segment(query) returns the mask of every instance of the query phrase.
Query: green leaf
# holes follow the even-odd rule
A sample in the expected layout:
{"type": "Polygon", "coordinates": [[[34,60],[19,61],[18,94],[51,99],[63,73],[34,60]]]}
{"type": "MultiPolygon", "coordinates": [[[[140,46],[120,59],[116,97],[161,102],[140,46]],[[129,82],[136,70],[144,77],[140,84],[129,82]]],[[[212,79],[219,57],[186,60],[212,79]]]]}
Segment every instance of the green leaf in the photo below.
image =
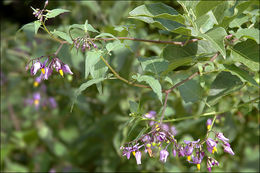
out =
{"type": "Polygon", "coordinates": [[[197,18],[198,18],[203,15],[207,13],[207,12],[211,10],[220,4],[224,2],[225,1],[203,1],[203,0],[199,2],[196,6],[196,8],[195,13],[197,18]]]}
{"type": "Polygon", "coordinates": [[[111,37],[116,39],[117,40],[119,39],[113,35],[109,33],[102,33],[98,35],[94,38],[97,39],[95,38],[106,37],[111,37]]]}
{"type": "Polygon", "coordinates": [[[69,43],[72,44],[73,43],[70,37],[67,33],[61,31],[57,31],[56,29],[53,31],[51,31],[52,34],[57,36],[65,40],[69,43]]]}
{"type": "Polygon", "coordinates": [[[133,101],[129,101],[130,109],[131,113],[137,113],[139,108],[139,104],[137,104],[137,103],[133,101]]]}
{"type": "Polygon", "coordinates": [[[259,71],[259,47],[257,43],[254,40],[248,39],[247,40],[236,44],[233,48],[230,48],[234,51],[231,51],[231,56],[234,60],[242,63],[254,71],[259,71]]]}
{"type": "Polygon", "coordinates": [[[147,23],[152,24],[157,27],[163,30],[165,30],[176,33],[184,35],[186,35],[190,36],[191,34],[191,30],[186,28],[186,26],[182,24],[168,19],[156,18],[149,17],[143,16],[137,16],[133,17],[129,17],[132,18],[143,21],[147,23]]]}
{"type": "Polygon", "coordinates": [[[245,24],[243,23],[248,22],[249,18],[250,17],[243,14],[241,14],[241,15],[236,17],[233,21],[229,23],[229,27],[231,28],[235,28],[236,27],[240,28],[242,24],[245,24]]]}
{"type": "Polygon", "coordinates": [[[110,43],[106,44],[106,48],[108,52],[112,52],[111,51],[119,49],[125,47],[125,45],[118,40],[117,40],[112,43],[110,43]]]}
{"type": "Polygon", "coordinates": [[[167,70],[168,66],[169,63],[163,59],[161,58],[156,57],[142,58],[141,57],[139,58],[138,59],[141,64],[143,71],[145,71],[153,73],[157,75],[158,75],[162,72],[166,70],[167,70]]]}
{"type": "Polygon", "coordinates": [[[252,76],[250,75],[248,71],[242,69],[234,65],[224,65],[225,67],[226,68],[236,75],[244,80],[245,80],[252,84],[253,85],[257,86],[258,88],[259,86],[252,76]]]}
{"type": "Polygon", "coordinates": [[[220,27],[216,27],[218,28],[215,28],[211,30],[204,34],[200,34],[200,36],[201,36],[207,40],[210,41],[214,48],[221,53],[221,54],[225,59],[226,55],[226,51],[224,45],[224,39],[227,34],[224,28],[220,27]]]}
{"type": "Polygon", "coordinates": [[[74,95],[75,99],[82,93],[80,92],[82,92],[92,85],[95,84],[99,83],[104,80],[106,79],[104,78],[99,78],[95,79],[92,79],[80,85],[80,87],[76,90],[74,95]]]}
{"type": "Polygon", "coordinates": [[[92,31],[90,32],[95,32],[100,33],[95,29],[94,29],[92,25],[88,24],[88,20],[86,20],[84,26],[84,30],[85,32],[92,31]]]}
{"type": "Polygon", "coordinates": [[[198,101],[201,100],[203,92],[203,88],[202,88],[197,80],[191,79],[193,80],[190,80],[186,82],[180,86],[178,88],[180,92],[181,96],[186,103],[191,102],[193,103],[198,101]]]}
{"type": "Polygon", "coordinates": [[[41,23],[41,22],[37,20],[38,21],[34,21],[35,30],[35,34],[37,34],[39,27],[40,29],[41,23]]]}
{"type": "Polygon", "coordinates": [[[162,90],[161,85],[158,80],[153,77],[154,76],[142,75],[142,76],[139,74],[136,75],[138,76],[134,75],[133,74],[132,78],[138,80],[136,81],[141,82],[143,81],[147,83],[152,89],[158,97],[158,98],[162,104],[162,90]]]}
{"type": "Polygon", "coordinates": [[[222,97],[228,94],[241,88],[243,83],[241,81],[237,76],[233,75],[229,72],[222,72],[220,73],[219,73],[213,82],[210,89],[208,99],[207,97],[207,102],[211,105],[213,105],[222,97]]]}
{"type": "Polygon", "coordinates": [[[258,43],[256,44],[259,44],[259,30],[255,28],[244,28],[246,29],[241,29],[237,30],[237,31],[234,35],[235,37],[239,39],[243,37],[249,38],[254,40],[258,43]]]}
{"type": "Polygon", "coordinates": [[[212,29],[215,24],[219,24],[218,23],[212,11],[209,11],[208,13],[198,18],[197,18],[195,22],[200,31],[200,32],[204,33],[211,29],[212,29]]]}
{"type": "Polygon", "coordinates": [[[161,3],[155,3],[151,4],[147,4],[136,7],[135,9],[130,12],[129,13],[131,17],[135,17],[139,16],[155,18],[167,19],[178,22],[184,24],[185,22],[185,20],[183,16],[178,13],[175,9],[165,4],[161,3]]]}
{"type": "Polygon", "coordinates": [[[208,57],[213,56],[213,55],[215,52],[214,48],[212,47],[210,41],[200,40],[199,41],[185,45],[186,46],[173,45],[169,45],[163,49],[163,50],[160,56],[165,59],[169,61],[169,63],[170,63],[166,72],[164,73],[167,73],[172,70],[176,69],[178,67],[189,64],[195,60],[201,57],[208,57]]]}
{"type": "Polygon", "coordinates": [[[88,51],[86,55],[85,64],[85,78],[87,79],[90,72],[93,73],[95,64],[100,60],[100,56],[102,55],[102,51],[101,50],[95,51],[97,50],[91,50],[93,51],[88,51]]]}
{"type": "Polygon", "coordinates": [[[46,18],[53,18],[61,14],[67,12],[71,12],[69,10],[63,9],[52,9],[54,10],[50,10],[46,15],[46,18]]]}

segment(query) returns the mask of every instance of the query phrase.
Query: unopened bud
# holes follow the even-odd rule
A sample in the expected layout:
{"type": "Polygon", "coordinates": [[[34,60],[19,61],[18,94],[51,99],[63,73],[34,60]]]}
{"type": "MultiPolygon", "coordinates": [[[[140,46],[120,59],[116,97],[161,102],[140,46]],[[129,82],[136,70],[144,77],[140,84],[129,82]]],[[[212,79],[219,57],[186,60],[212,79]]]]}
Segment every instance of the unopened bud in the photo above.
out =
{"type": "Polygon", "coordinates": [[[48,0],[46,0],[45,2],[44,9],[48,4],[48,0]]]}

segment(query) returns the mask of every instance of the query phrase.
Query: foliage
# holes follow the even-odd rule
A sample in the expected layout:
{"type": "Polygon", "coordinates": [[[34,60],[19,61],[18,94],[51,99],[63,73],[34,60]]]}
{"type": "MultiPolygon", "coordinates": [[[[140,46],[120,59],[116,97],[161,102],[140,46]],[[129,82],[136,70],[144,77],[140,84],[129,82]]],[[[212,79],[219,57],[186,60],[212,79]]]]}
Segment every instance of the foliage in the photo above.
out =
{"type": "MultiPolygon", "coordinates": [[[[152,119],[160,124],[167,123],[174,126],[178,133],[173,137],[179,141],[187,140],[208,139],[211,130],[222,132],[228,138],[235,155],[227,155],[222,148],[218,148],[218,154],[211,154],[220,164],[211,171],[224,171],[259,172],[259,16],[259,2],[255,1],[168,1],[164,2],[118,1],[61,1],[51,2],[31,10],[36,19],[20,28],[16,23],[5,20],[1,21],[1,164],[2,171],[25,172],[41,172],[62,171],[66,172],[91,171],[103,172],[126,171],[162,171],[171,172],[188,171],[192,172],[196,170],[196,165],[188,163],[184,157],[173,157],[171,151],[166,163],[160,163],[158,153],[151,157],[142,151],[142,166],[137,165],[133,156],[128,160],[123,156],[120,147],[129,142],[138,140],[155,128],[148,125],[151,119],[144,116],[153,109],[158,115],[152,119]],[[210,129],[205,128],[208,117],[213,119],[210,129]],[[49,74],[46,70],[51,68],[53,72],[49,74]],[[24,70],[33,67],[31,72],[24,70]]],[[[207,171],[206,160],[201,165],[201,171],[207,171]]]]}

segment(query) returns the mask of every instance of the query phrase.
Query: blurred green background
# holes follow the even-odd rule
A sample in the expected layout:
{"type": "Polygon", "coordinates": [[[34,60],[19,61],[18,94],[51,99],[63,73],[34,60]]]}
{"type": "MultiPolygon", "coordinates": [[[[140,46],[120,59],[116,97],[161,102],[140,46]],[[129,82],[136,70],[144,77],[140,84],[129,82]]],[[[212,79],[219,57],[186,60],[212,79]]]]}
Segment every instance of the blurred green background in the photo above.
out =
{"type": "MultiPolygon", "coordinates": [[[[128,123],[130,110],[128,101],[140,102],[143,110],[147,112],[151,110],[159,111],[161,107],[152,91],[129,86],[118,80],[107,80],[102,83],[104,91],[100,94],[94,84],[79,96],[71,113],[73,92],[84,82],[84,54],[77,52],[65,44],[58,56],[72,67],[73,75],[62,78],[57,74],[51,76],[49,80],[43,82],[37,87],[33,87],[35,77],[31,76],[29,71],[25,71],[26,62],[30,59],[53,53],[57,50],[59,44],[49,39],[48,35],[41,29],[35,37],[33,30],[16,31],[24,25],[35,20],[30,6],[42,9],[45,1],[8,1],[1,1],[1,172],[55,172],[91,171],[95,172],[136,171],[140,172],[163,171],[171,172],[180,171],[195,171],[196,167],[187,163],[185,160],[170,156],[165,164],[161,163],[157,157],[153,158],[143,155],[142,160],[142,165],[138,166],[132,155],[129,161],[122,156],[119,149],[122,144],[133,139],[146,124],[145,122],[136,123],[130,136],[129,132],[134,124],[128,123]],[[37,110],[34,106],[26,104],[26,99],[31,99],[34,92],[40,92],[43,99],[53,97],[57,103],[57,108],[41,107],[37,110]]],[[[126,36],[149,39],[158,39],[165,40],[175,37],[176,35],[162,31],[143,22],[128,18],[130,11],[145,2],[137,1],[50,1],[46,9],[62,8],[70,10],[70,13],[66,13],[46,22],[51,31],[55,29],[65,30],[67,26],[75,23],[82,24],[87,20],[95,28],[102,32],[112,33],[116,36],[126,36]],[[114,26],[123,26],[128,29],[121,32],[114,30],[114,26]]],[[[259,172],[259,106],[257,102],[220,115],[215,127],[230,139],[235,156],[231,156],[220,151],[216,156],[221,166],[214,167],[212,171],[220,171],[259,172]]],[[[112,53],[110,62],[121,75],[127,78],[141,69],[136,57],[159,55],[164,45],[159,45],[126,41],[131,49],[123,48],[112,53]]],[[[177,139],[190,138],[196,139],[203,138],[206,133],[205,123],[207,118],[199,118],[174,123],[178,131],[177,139]]],[[[169,106],[166,111],[167,118],[176,115],[193,115],[203,103],[187,104],[182,101],[177,93],[169,96],[169,106]]],[[[238,103],[247,101],[257,96],[260,92],[252,87],[248,86],[230,95],[226,96],[217,105],[219,111],[227,109],[238,103]]],[[[163,2],[181,12],[183,11],[176,2],[167,1],[163,2]]],[[[202,171],[206,171],[205,161],[202,165],[202,171]]],[[[144,3],[153,3],[158,1],[146,2],[144,3]]]]}

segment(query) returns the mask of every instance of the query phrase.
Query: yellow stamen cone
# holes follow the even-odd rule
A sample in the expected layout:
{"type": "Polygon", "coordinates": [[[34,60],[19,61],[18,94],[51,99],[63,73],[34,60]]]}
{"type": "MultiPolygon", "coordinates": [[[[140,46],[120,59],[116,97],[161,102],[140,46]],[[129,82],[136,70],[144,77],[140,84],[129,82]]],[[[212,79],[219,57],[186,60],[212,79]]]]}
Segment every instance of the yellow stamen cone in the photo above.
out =
{"type": "Polygon", "coordinates": [[[214,155],[214,152],[217,152],[217,148],[215,147],[214,146],[212,152],[214,155]]]}
{"type": "Polygon", "coordinates": [[[41,68],[42,74],[45,74],[45,69],[43,68],[41,68]]]}
{"type": "Polygon", "coordinates": [[[200,170],[200,164],[197,164],[197,169],[200,170]]]}
{"type": "Polygon", "coordinates": [[[135,151],[132,152],[135,157],[135,151]]]}
{"type": "Polygon", "coordinates": [[[207,130],[209,130],[211,126],[212,125],[207,125],[207,130]]]}
{"type": "Polygon", "coordinates": [[[59,72],[62,77],[63,77],[63,72],[61,68],[59,71],[59,72]]]}
{"type": "Polygon", "coordinates": [[[35,81],[33,84],[34,87],[36,87],[40,84],[39,83],[35,81]]]}
{"type": "Polygon", "coordinates": [[[190,161],[191,160],[191,156],[187,156],[187,160],[190,161]]]}
{"type": "Polygon", "coordinates": [[[39,104],[39,100],[37,98],[35,101],[34,99],[34,104],[37,106],[39,104]]]}

